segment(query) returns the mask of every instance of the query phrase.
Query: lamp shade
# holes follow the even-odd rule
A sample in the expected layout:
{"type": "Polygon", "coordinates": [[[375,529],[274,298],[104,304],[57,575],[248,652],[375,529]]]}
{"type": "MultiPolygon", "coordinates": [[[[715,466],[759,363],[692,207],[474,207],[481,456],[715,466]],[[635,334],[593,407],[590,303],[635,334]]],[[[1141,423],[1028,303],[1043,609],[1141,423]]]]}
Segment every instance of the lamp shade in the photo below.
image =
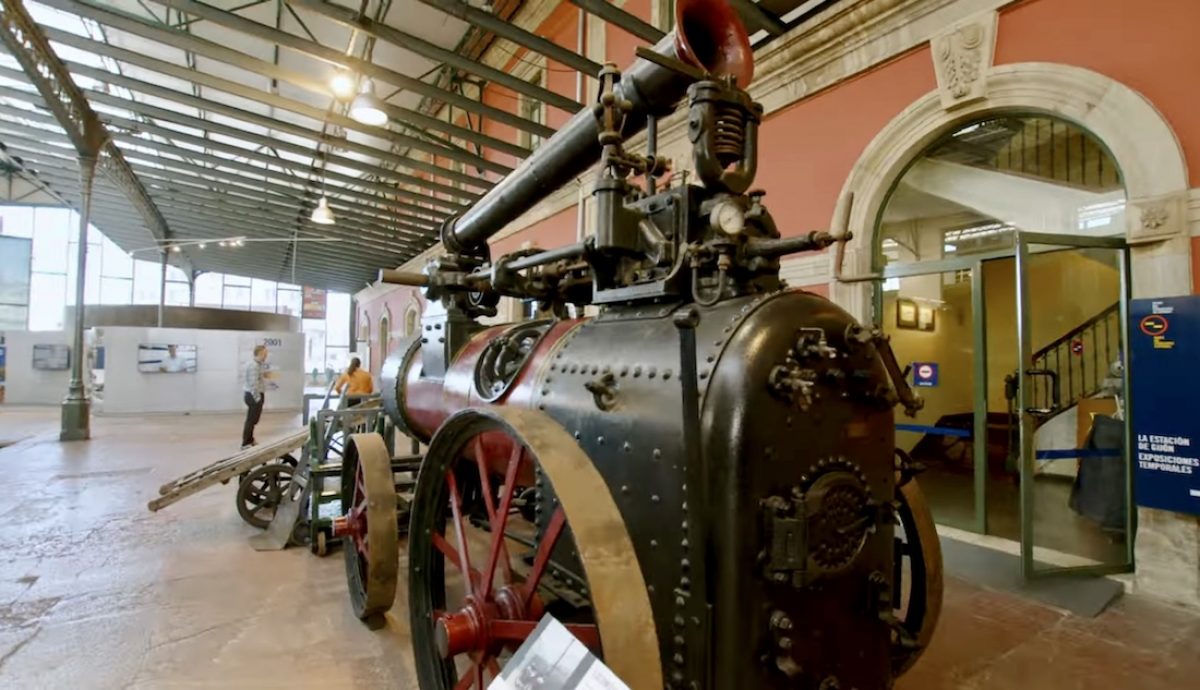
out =
{"type": "Polygon", "coordinates": [[[331,225],[335,223],[335,218],[333,212],[329,206],[327,197],[322,196],[317,206],[313,211],[310,218],[312,222],[324,225],[331,225]]]}
{"type": "Polygon", "coordinates": [[[381,126],[387,123],[389,118],[385,111],[383,102],[375,94],[372,79],[363,79],[358,96],[355,97],[350,106],[349,114],[352,119],[359,123],[374,126],[381,126]]]}

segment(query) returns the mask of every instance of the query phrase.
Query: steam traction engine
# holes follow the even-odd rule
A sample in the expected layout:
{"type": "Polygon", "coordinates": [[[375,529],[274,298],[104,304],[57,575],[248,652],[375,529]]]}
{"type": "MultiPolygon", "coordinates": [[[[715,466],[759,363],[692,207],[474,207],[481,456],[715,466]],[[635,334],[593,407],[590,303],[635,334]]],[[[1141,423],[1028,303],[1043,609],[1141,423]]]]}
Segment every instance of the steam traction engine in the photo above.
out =
{"type": "Polygon", "coordinates": [[[429,300],[421,331],[386,366],[385,402],[398,427],[428,445],[414,493],[397,497],[390,455],[379,436],[357,435],[343,465],[344,515],[334,528],[348,539],[345,554],[353,604],[360,618],[377,621],[393,602],[398,572],[398,523],[407,521],[408,607],[420,688],[485,687],[546,612],[553,614],[633,688],[777,688],[881,690],[913,663],[931,637],[941,602],[940,554],[931,519],[909,467],[893,449],[893,408],[917,407],[885,339],[818,295],[786,289],[779,279],[779,256],[828,246],[838,240],[823,232],[782,240],[759,192],[752,191],[761,108],[741,89],[753,75],[747,35],[723,0],[680,0],[676,30],[622,74],[606,67],[595,108],[577,115],[474,207],[442,228],[447,254],[418,275],[384,271],[384,281],[424,286],[429,300]],[[539,200],[601,161],[594,189],[595,236],[577,245],[489,258],[486,240],[539,200]],[[656,188],[671,166],[655,153],[654,119],[670,113],[685,94],[696,180],[656,188]],[[486,328],[476,318],[495,314],[500,296],[534,299],[560,317],[486,328]],[[649,127],[648,156],[624,150],[626,138],[649,127]],[[600,306],[595,318],[565,319],[565,304],[600,306]]]}

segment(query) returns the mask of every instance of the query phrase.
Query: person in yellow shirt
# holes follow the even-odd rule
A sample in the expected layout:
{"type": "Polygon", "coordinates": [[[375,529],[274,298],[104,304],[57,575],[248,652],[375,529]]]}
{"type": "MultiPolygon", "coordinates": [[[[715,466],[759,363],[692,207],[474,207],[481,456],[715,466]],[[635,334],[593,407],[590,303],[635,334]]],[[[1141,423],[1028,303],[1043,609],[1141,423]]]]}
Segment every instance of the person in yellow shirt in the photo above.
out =
{"type": "Polygon", "coordinates": [[[351,396],[368,395],[373,393],[373,380],[369,373],[361,369],[361,360],[355,356],[350,362],[346,372],[341,375],[334,386],[338,394],[345,392],[351,396]]]}

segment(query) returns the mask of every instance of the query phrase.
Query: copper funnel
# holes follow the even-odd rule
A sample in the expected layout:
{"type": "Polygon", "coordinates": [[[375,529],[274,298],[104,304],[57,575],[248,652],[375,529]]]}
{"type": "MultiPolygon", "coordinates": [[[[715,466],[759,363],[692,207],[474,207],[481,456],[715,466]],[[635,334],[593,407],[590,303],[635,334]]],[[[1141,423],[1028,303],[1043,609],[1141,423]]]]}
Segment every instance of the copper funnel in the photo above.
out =
{"type": "Polygon", "coordinates": [[[754,73],[753,54],[747,32],[740,19],[726,0],[679,0],[676,5],[675,48],[680,59],[717,76],[733,76],[738,86],[744,89],[750,84],[754,73]]]}

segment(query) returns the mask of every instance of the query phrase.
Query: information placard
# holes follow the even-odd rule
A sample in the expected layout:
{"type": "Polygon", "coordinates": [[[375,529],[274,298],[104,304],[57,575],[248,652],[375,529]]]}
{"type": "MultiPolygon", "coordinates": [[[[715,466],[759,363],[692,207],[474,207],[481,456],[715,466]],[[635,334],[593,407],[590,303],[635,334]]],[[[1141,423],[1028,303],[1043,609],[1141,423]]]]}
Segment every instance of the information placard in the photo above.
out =
{"type": "Polygon", "coordinates": [[[1200,514],[1200,423],[1196,410],[1200,379],[1200,296],[1132,300],[1130,311],[1131,390],[1130,394],[1134,439],[1135,496],[1138,505],[1178,512],[1200,514]]]}

